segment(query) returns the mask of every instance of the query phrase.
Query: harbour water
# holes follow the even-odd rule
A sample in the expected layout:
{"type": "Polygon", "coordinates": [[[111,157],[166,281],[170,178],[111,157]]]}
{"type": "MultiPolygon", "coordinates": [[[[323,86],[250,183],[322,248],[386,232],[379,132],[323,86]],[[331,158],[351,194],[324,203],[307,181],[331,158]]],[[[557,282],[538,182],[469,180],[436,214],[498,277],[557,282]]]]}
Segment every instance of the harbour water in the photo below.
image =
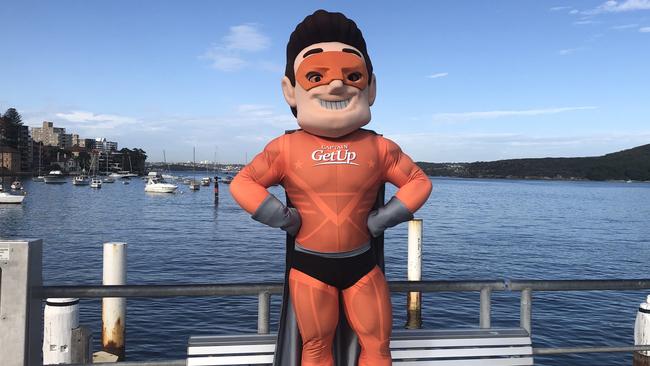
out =
{"type": "MultiPolygon", "coordinates": [[[[626,279],[649,278],[650,244],[650,184],[630,183],[454,179],[433,178],[434,192],[416,217],[424,219],[423,279],[438,280],[546,279],[626,279]]],[[[117,241],[128,242],[128,284],[168,284],[253,282],[281,282],[284,263],[284,234],[254,222],[230,197],[227,186],[222,185],[219,206],[213,204],[212,187],[204,187],[196,193],[181,185],[177,194],[144,194],[142,181],[134,179],[130,185],[106,184],[99,191],[86,187],[25,182],[28,195],[23,205],[0,205],[0,238],[42,238],[44,242],[44,280],[46,285],[81,284],[101,284],[102,242],[117,241]]],[[[188,335],[256,332],[256,297],[202,298],[128,299],[126,346],[128,360],[183,359],[188,335]]],[[[636,310],[647,294],[637,291],[602,291],[590,292],[533,293],[533,343],[539,347],[600,346],[632,345],[636,310]]],[[[478,326],[479,293],[436,293],[423,295],[424,328],[478,326]]],[[[403,224],[386,232],[386,268],[388,280],[405,280],[407,227],[403,224]]],[[[632,365],[632,354],[615,353],[536,357],[536,365],[632,365]]],[[[493,293],[492,326],[517,326],[519,317],[519,293],[493,293]]],[[[81,323],[92,326],[97,350],[101,336],[101,308],[99,300],[81,300],[81,323]]],[[[393,295],[394,327],[402,327],[405,321],[405,294],[393,295]]],[[[272,297],[272,331],[276,325],[280,298],[272,297]]],[[[281,187],[271,187],[271,191],[283,198],[281,187]]],[[[388,186],[388,198],[396,188],[388,186]]]]}

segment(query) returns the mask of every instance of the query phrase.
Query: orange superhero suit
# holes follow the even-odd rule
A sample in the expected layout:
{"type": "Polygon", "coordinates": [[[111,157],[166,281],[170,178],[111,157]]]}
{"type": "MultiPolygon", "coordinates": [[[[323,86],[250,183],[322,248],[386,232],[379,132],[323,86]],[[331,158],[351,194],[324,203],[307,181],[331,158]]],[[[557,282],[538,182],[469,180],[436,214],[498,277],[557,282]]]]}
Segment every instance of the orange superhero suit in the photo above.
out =
{"type": "Polygon", "coordinates": [[[390,298],[386,281],[371,255],[369,241],[371,237],[381,235],[385,229],[412,218],[412,214],[425,202],[431,192],[431,182],[418,166],[393,142],[368,130],[361,129],[339,138],[328,138],[314,135],[302,130],[286,134],[271,141],[259,155],[236,176],[231,185],[231,192],[236,201],[257,220],[270,226],[279,227],[296,236],[296,253],[289,275],[289,287],[303,341],[302,365],[332,365],[332,340],[339,316],[339,292],[341,292],[346,316],[351,326],[357,334],[362,349],[358,365],[390,365],[389,339],[392,326],[390,298]],[[384,182],[390,182],[399,188],[395,196],[384,206],[373,212],[372,208],[379,188],[384,182]],[[267,191],[268,186],[281,183],[295,208],[288,208],[267,191]]]}

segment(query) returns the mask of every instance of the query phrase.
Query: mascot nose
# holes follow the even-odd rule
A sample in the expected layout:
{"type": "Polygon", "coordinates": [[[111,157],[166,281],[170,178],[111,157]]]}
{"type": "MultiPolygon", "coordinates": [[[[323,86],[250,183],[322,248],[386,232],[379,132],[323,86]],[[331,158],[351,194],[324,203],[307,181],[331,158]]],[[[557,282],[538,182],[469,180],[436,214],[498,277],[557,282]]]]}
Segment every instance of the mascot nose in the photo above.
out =
{"type": "Polygon", "coordinates": [[[329,85],[329,90],[330,94],[338,94],[342,93],[345,89],[345,86],[342,80],[338,79],[336,79],[331,81],[328,85],[329,85]]]}

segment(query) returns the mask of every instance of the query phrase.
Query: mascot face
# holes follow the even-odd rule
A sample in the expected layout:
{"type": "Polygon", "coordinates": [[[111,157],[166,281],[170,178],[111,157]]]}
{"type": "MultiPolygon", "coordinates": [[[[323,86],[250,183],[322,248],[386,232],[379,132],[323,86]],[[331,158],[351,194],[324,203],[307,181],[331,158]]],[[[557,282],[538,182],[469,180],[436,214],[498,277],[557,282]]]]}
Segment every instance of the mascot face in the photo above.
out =
{"type": "Polygon", "coordinates": [[[285,76],[282,82],[283,93],[288,104],[297,109],[297,118],[299,126],[306,131],[315,135],[332,138],[340,137],[348,134],[367,124],[371,118],[370,107],[374,101],[376,93],[376,80],[369,81],[375,75],[369,75],[361,52],[352,46],[339,42],[323,42],[311,45],[302,50],[295,59],[294,66],[296,85],[292,86],[289,79],[285,76]]]}

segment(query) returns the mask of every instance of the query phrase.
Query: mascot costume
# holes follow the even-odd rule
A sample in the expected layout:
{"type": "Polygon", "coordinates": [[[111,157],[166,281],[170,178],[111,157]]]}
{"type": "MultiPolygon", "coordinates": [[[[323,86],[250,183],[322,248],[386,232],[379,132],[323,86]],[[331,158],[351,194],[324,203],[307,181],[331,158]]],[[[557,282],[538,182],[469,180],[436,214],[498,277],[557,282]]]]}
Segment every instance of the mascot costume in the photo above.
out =
{"type": "Polygon", "coordinates": [[[300,127],[272,140],[233,180],[230,189],[235,200],[260,223],[287,231],[287,265],[284,299],[274,365],[331,366],[374,366],[391,365],[389,342],[392,326],[390,295],[383,271],[383,233],[385,229],[411,219],[414,212],[424,204],[432,190],[430,180],[395,143],[369,130],[362,129],[371,119],[370,108],[376,97],[376,82],[364,38],[354,22],[341,14],[319,10],[304,19],[293,32],[287,45],[287,63],[281,89],[300,127]],[[286,193],[287,205],[269,193],[267,188],[275,184],[283,185],[286,193]],[[383,188],[386,181],[399,188],[395,196],[384,204],[383,188]]]}

